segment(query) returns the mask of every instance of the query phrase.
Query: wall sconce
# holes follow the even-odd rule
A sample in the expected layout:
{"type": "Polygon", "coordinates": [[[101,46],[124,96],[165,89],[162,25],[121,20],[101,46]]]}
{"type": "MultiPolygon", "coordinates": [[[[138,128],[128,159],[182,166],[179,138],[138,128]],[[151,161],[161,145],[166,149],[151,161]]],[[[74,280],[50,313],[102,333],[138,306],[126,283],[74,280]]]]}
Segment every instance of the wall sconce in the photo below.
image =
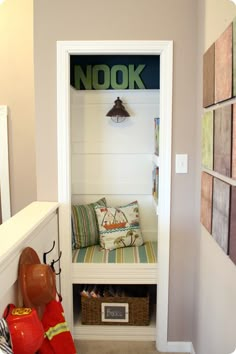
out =
{"type": "Polygon", "coordinates": [[[229,0],[234,3],[235,6],[236,4],[236,0],[229,0]]]}
{"type": "Polygon", "coordinates": [[[0,0],[0,6],[4,1],[6,0],[0,0]]]}
{"type": "Polygon", "coordinates": [[[112,121],[116,122],[114,123],[119,123],[124,121],[126,118],[130,116],[129,114],[123,105],[122,102],[118,96],[117,98],[114,103],[115,103],[113,107],[113,108],[105,115],[111,117],[112,121]]]}

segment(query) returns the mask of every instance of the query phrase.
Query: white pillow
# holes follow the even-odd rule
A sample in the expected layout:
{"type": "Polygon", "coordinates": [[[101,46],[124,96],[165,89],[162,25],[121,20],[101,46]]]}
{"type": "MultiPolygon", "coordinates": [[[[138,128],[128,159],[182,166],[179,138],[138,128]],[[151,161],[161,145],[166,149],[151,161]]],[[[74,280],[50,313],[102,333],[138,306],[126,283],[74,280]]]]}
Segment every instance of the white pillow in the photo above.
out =
{"type": "Polygon", "coordinates": [[[96,206],[95,209],[98,221],[99,232],[100,238],[100,246],[105,249],[109,249],[110,250],[123,247],[134,246],[140,246],[143,244],[143,240],[139,222],[139,212],[138,203],[139,202],[135,201],[131,203],[124,206],[116,207],[104,207],[96,206]]]}

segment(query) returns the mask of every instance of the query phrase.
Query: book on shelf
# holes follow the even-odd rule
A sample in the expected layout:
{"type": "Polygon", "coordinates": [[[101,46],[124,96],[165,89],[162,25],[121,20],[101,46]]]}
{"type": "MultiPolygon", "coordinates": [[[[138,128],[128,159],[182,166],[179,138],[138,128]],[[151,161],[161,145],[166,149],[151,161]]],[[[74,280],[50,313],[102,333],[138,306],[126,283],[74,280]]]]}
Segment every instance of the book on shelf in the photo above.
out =
{"type": "Polygon", "coordinates": [[[160,125],[160,118],[154,118],[154,153],[157,155],[159,155],[159,141],[160,125]]]}
{"type": "Polygon", "coordinates": [[[153,187],[152,191],[153,197],[157,204],[158,204],[158,200],[159,184],[159,168],[157,167],[156,166],[153,170],[153,187]]]}

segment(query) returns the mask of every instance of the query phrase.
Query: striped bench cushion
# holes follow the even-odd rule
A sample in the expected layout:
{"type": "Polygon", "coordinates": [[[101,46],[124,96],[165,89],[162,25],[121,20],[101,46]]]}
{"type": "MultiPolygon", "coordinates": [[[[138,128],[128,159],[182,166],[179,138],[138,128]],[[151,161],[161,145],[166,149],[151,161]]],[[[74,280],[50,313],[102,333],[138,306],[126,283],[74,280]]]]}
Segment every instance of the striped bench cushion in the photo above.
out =
{"type": "Polygon", "coordinates": [[[88,247],[75,250],[73,250],[73,255],[72,259],[73,263],[157,263],[157,242],[147,241],[142,246],[136,247],[131,247],[119,248],[111,251],[103,249],[98,245],[88,247]]]}

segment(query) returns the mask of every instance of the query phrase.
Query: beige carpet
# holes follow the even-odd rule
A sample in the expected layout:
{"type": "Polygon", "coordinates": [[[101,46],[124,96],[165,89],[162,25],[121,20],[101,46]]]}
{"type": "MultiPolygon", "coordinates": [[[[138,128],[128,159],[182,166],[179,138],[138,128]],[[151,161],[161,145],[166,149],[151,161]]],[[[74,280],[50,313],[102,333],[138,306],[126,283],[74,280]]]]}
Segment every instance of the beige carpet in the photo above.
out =
{"type": "MultiPolygon", "coordinates": [[[[160,353],[155,348],[155,342],[133,342],[115,341],[117,342],[109,341],[75,341],[76,346],[78,354],[135,354],[156,354],[160,353]]],[[[167,353],[170,354],[172,353],[167,353]]],[[[177,353],[180,354],[182,353],[177,353]]]]}

